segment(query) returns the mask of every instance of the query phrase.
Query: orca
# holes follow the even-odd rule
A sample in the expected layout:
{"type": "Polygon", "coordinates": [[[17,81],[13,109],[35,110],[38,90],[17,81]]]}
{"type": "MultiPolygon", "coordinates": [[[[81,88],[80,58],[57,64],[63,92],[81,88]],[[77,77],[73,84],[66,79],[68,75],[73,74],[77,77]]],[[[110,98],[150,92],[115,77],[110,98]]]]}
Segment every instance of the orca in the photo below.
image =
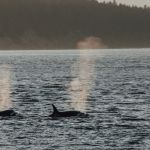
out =
{"type": "Polygon", "coordinates": [[[79,111],[64,111],[62,112],[58,111],[58,109],[54,106],[56,105],[52,104],[53,109],[53,113],[50,115],[49,116],[53,118],[62,117],[76,117],[74,116],[81,117],[87,117],[88,115],[79,111]]]}
{"type": "Polygon", "coordinates": [[[0,111],[0,116],[3,117],[7,117],[20,115],[17,113],[12,109],[7,109],[9,110],[0,111]]]}

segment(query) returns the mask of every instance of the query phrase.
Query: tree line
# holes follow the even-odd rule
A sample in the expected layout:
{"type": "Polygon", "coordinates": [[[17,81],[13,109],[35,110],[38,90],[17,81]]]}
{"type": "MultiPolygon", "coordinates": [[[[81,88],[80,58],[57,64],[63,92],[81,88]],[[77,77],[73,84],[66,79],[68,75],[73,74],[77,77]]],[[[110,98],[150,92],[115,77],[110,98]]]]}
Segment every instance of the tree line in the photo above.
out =
{"type": "Polygon", "coordinates": [[[99,3],[95,0],[6,0],[4,1],[0,1],[0,49],[55,49],[76,48],[76,43],[83,38],[90,36],[102,38],[105,43],[111,48],[141,47],[150,47],[150,8],[143,8],[131,7],[123,5],[115,5],[112,3],[99,3]]]}

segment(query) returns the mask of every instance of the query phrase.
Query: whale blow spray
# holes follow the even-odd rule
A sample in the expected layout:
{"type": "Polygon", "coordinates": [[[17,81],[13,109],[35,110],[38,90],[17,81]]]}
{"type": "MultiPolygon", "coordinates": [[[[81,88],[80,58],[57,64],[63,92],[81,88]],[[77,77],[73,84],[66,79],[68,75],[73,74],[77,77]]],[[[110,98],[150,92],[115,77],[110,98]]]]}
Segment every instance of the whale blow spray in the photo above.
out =
{"type": "Polygon", "coordinates": [[[12,106],[12,104],[10,98],[10,71],[8,66],[0,66],[0,111],[6,110],[11,108],[12,106]]]}
{"type": "Polygon", "coordinates": [[[80,111],[85,112],[87,107],[87,101],[90,90],[92,87],[94,79],[94,73],[95,63],[93,58],[92,57],[92,49],[101,49],[106,48],[106,45],[103,43],[101,38],[90,36],[91,37],[86,37],[86,38],[77,42],[77,47],[79,55],[79,61],[75,63],[72,67],[72,74],[77,76],[73,79],[70,84],[69,91],[70,89],[71,101],[71,106],[76,110],[80,111]]]}

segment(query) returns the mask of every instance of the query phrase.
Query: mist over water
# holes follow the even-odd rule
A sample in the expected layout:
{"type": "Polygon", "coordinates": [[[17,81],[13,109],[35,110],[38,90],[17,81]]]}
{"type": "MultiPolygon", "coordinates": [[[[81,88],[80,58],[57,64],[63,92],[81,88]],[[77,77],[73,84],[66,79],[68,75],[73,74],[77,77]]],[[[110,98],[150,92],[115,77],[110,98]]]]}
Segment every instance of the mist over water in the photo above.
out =
{"type": "Polygon", "coordinates": [[[12,105],[10,97],[10,69],[9,71],[10,67],[7,65],[0,65],[0,111],[6,110],[12,107],[12,105]]]}

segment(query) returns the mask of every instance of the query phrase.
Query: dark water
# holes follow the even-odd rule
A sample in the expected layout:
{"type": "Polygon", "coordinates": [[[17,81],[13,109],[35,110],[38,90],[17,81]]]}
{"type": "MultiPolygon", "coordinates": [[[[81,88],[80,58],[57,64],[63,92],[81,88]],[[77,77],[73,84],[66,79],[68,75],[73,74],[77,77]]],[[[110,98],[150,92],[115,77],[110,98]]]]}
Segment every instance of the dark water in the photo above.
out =
{"type": "Polygon", "coordinates": [[[76,51],[16,51],[0,52],[0,70],[1,74],[0,85],[0,99],[2,108],[12,107],[18,112],[24,116],[23,118],[0,118],[0,149],[3,150],[87,150],[150,150],[150,49],[131,50],[114,50],[86,51],[82,52],[76,51]],[[75,109],[83,111],[91,116],[87,118],[64,118],[53,120],[47,117],[52,111],[51,104],[56,104],[59,110],[70,110],[75,109]]]}

